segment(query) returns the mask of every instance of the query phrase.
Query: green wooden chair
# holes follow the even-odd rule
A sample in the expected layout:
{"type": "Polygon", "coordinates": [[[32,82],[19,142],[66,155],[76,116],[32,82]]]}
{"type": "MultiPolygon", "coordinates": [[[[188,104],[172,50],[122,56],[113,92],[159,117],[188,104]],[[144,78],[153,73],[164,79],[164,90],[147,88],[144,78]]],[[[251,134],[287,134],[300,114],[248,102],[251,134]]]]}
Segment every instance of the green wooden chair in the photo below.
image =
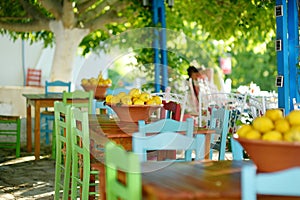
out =
{"type": "Polygon", "coordinates": [[[71,162],[71,157],[72,153],[71,144],[71,129],[70,112],[71,106],[58,101],[54,103],[54,108],[55,132],[54,130],[56,141],[56,157],[55,180],[55,200],[63,199],[67,199],[70,195],[70,184],[71,162]],[[61,196],[61,189],[64,190],[61,196]]]}
{"type": "Polygon", "coordinates": [[[74,107],[80,108],[82,110],[87,110],[89,114],[92,114],[92,108],[94,96],[94,92],[93,91],[89,91],[75,90],[77,91],[69,92],[63,92],[63,102],[69,104],[70,104],[74,107]]]}
{"type": "Polygon", "coordinates": [[[106,199],[109,200],[125,199],[128,200],[138,200],[142,199],[141,174],[141,169],[138,156],[131,152],[127,152],[120,146],[118,146],[111,142],[108,142],[105,146],[105,159],[106,181],[106,199]],[[125,181],[119,180],[118,178],[120,174],[125,175],[125,181]]]}
{"type": "Polygon", "coordinates": [[[89,127],[88,120],[88,112],[82,111],[78,108],[72,107],[71,112],[71,134],[72,152],[72,156],[71,191],[71,199],[77,199],[79,198],[83,200],[89,199],[92,195],[95,200],[100,194],[100,184],[96,182],[100,181],[100,174],[103,168],[103,164],[99,162],[91,162],[90,147],[89,127]],[[98,192],[96,189],[98,185],[98,192]]]}
{"type": "Polygon", "coordinates": [[[20,157],[20,145],[21,147],[20,140],[21,124],[21,120],[19,116],[8,116],[0,115],[0,148],[5,148],[16,149],[16,156],[17,158],[20,157]]]}

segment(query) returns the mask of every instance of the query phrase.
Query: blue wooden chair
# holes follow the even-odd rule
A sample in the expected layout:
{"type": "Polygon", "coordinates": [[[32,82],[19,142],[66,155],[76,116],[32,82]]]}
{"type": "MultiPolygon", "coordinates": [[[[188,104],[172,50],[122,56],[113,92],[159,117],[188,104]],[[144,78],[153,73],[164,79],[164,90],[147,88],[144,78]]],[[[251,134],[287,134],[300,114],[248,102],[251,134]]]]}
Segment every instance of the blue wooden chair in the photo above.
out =
{"type": "Polygon", "coordinates": [[[121,146],[117,145],[112,142],[108,142],[105,146],[105,165],[106,177],[105,175],[106,183],[106,199],[109,200],[127,199],[128,200],[138,200],[142,199],[142,189],[141,168],[140,163],[137,155],[131,152],[126,152],[121,146]],[[125,174],[125,180],[121,180],[117,177],[124,177],[125,174]]]}
{"type": "Polygon", "coordinates": [[[114,95],[116,95],[120,93],[121,92],[126,92],[124,93],[128,94],[130,90],[125,88],[117,88],[111,89],[113,88],[108,88],[106,91],[106,95],[111,95],[109,94],[114,95]]]}
{"type": "Polygon", "coordinates": [[[110,117],[111,117],[116,114],[111,107],[107,106],[104,101],[99,101],[96,99],[93,100],[92,109],[92,114],[101,114],[101,110],[105,110],[106,114],[110,117]]]}
{"type": "Polygon", "coordinates": [[[232,137],[230,139],[232,154],[233,161],[234,160],[243,160],[244,158],[244,150],[240,143],[237,141],[232,137]]]}
{"type": "MultiPolygon", "coordinates": [[[[53,132],[54,112],[54,111],[47,108],[45,110],[40,113],[40,118],[41,124],[40,131],[41,133],[45,133],[45,135],[40,134],[42,138],[45,138],[45,143],[49,145],[50,141],[49,135],[53,132]]],[[[57,80],[57,81],[50,82],[48,81],[45,82],[45,93],[46,95],[55,94],[62,94],[63,90],[64,91],[70,92],[71,86],[71,82],[65,82],[57,80]]]]}
{"type": "MultiPolygon", "coordinates": [[[[170,131],[173,132],[185,132],[185,134],[189,136],[193,136],[194,128],[193,123],[194,123],[192,118],[188,118],[186,121],[182,122],[175,120],[167,118],[166,119],[162,119],[158,121],[152,123],[146,124],[144,120],[139,120],[138,124],[139,128],[139,132],[145,136],[147,136],[147,134],[154,134],[166,132],[170,131]]],[[[187,160],[191,160],[191,156],[192,152],[190,151],[186,151],[185,153],[185,157],[187,160]]],[[[163,156],[161,152],[159,157],[164,157],[168,155],[163,156]]],[[[175,157],[176,152],[175,151],[173,157],[175,157]]],[[[171,153],[168,151],[164,152],[169,152],[165,154],[171,153]]],[[[163,158],[157,158],[160,159],[165,159],[163,158]]],[[[197,156],[196,159],[198,158],[197,156]]]]}
{"type": "Polygon", "coordinates": [[[215,130],[215,134],[211,134],[211,142],[213,147],[211,147],[210,152],[209,158],[212,159],[213,153],[216,148],[219,151],[218,160],[224,160],[225,158],[227,136],[229,129],[229,121],[230,111],[224,108],[214,108],[212,111],[210,120],[210,124],[209,128],[215,130]],[[216,140],[216,135],[219,139],[221,144],[217,145],[216,140]],[[215,147],[218,146],[220,147],[215,147]]]}
{"type": "MultiPolygon", "coordinates": [[[[173,132],[164,132],[157,134],[146,136],[143,135],[145,134],[141,132],[137,132],[133,134],[132,142],[133,152],[134,152],[138,155],[141,162],[143,162],[148,161],[147,156],[147,151],[160,150],[172,150],[181,151],[183,150],[188,152],[189,151],[191,152],[192,150],[196,151],[200,148],[197,148],[195,140],[192,135],[185,135],[181,133],[173,132]]],[[[192,161],[191,156],[186,156],[184,160],[178,159],[174,159],[174,161],[192,161]]]]}
{"type": "Polygon", "coordinates": [[[257,172],[256,166],[252,163],[247,163],[242,166],[241,177],[242,200],[257,200],[257,194],[266,195],[292,196],[300,196],[300,167],[296,167],[283,170],[275,172],[261,173],[257,172]]]}

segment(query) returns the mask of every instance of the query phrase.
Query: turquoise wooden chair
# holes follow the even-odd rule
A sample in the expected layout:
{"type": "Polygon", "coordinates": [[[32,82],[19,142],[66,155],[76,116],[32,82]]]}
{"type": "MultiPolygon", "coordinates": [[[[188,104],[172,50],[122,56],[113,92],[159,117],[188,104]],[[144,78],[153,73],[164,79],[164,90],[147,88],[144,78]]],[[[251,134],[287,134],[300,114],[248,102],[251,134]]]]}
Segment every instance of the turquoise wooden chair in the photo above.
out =
{"type": "Polygon", "coordinates": [[[88,111],[89,114],[92,114],[92,108],[94,97],[94,92],[91,90],[92,91],[75,90],[77,91],[69,92],[63,92],[63,102],[67,104],[71,104],[74,107],[81,108],[79,109],[84,110],[88,111]]]}
{"type": "Polygon", "coordinates": [[[111,89],[113,88],[108,88],[106,91],[106,95],[116,95],[120,93],[121,92],[126,92],[124,93],[128,94],[130,90],[125,88],[117,88],[111,89]]]}
{"type": "Polygon", "coordinates": [[[68,199],[70,192],[70,185],[71,163],[71,157],[72,153],[71,144],[71,129],[70,112],[71,106],[63,103],[63,102],[56,101],[54,105],[55,121],[56,146],[56,150],[55,177],[55,193],[54,200],[64,199],[68,199]],[[62,194],[60,193],[62,189],[62,194]]]}
{"type": "Polygon", "coordinates": [[[300,167],[296,167],[283,170],[275,172],[261,173],[257,172],[256,166],[252,163],[247,163],[242,166],[241,177],[242,200],[257,200],[257,194],[266,195],[292,196],[300,196],[300,167]]]}
{"type": "MultiPolygon", "coordinates": [[[[147,158],[147,151],[159,150],[163,150],[190,151],[198,151],[199,148],[197,148],[195,140],[192,135],[185,135],[180,133],[174,132],[163,132],[161,133],[148,136],[144,136],[144,134],[140,132],[137,132],[133,134],[132,140],[132,144],[133,152],[137,153],[138,154],[140,161],[143,162],[148,161],[147,158]]],[[[181,160],[182,159],[175,159],[171,161],[192,161],[191,156],[186,156],[185,159],[181,160]]]]}
{"type": "MultiPolygon", "coordinates": [[[[45,142],[46,144],[50,144],[50,139],[49,135],[53,132],[54,112],[53,110],[49,110],[47,107],[45,110],[40,113],[40,120],[41,122],[40,133],[45,133],[45,135],[41,134],[41,138],[45,138],[45,142]],[[51,126],[52,124],[52,128],[51,126]]],[[[50,82],[48,81],[45,82],[45,93],[46,95],[57,94],[62,94],[63,90],[64,91],[70,92],[71,86],[71,82],[65,82],[57,80],[57,81],[50,82]]],[[[55,139],[54,137],[53,140],[55,139]]]]}
{"type": "Polygon", "coordinates": [[[92,109],[92,114],[100,114],[101,112],[101,110],[105,110],[106,114],[110,117],[113,117],[115,114],[116,116],[116,114],[111,107],[107,106],[104,101],[99,101],[96,99],[93,100],[92,109]]]}
{"type": "Polygon", "coordinates": [[[89,130],[88,115],[88,111],[83,111],[78,108],[72,106],[71,111],[71,135],[72,157],[71,188],[71,199],[79,199],[86,200],[90,198],[97,199],[100,195],[101,188],[99,183],[101,171],[103,174],[103,164],[99,162],[93,162],[93,159],[91,159],[89,130]]]}
{"type": "Polygon", "coordinates": [[[138,200],[142,199],[142,193],[141,172],[141,168],[139,160],[137,155],[131,152],[126,152],[122,147],[117,145],[112,142],[108,142],[105,146],[105,160],[106,178],[105,176],[106,182],[106,199],[109,200],[127,199],[128,200],[138,200]],[[119,174],[125,174],[125,180],[118,180],[119,174]]]}
{"type": "MultiPolygon", "coordinates": [[[[185,121],[184,122],[166,118],[167,119],[162,119],[158,121],[152,123],[146,124],[144,120],[139,120],[138,123],[139,131],[144,137],[148,134],[152,134],[166,132],[170,132],[168,131],[175,132],[185,132],[185,134],[189,136],[193,136],[194,128],[194,122],[192,118],[189,118],[185,121]]],[[[185,154],[185,159],[187,160],[191,160],[192,152],[190,151],[186,151],[185,154]]],[[[200,159],[198,158],[200,157],[196,156],[196,160],[200,159]]],[[[173,153],[176,154],[176,152],[173,153]]]]}
{"type": "Polygon", "coordinates": [[[210,150],[210,153],[209,158],[212,159],[214,150],[218,150],[219,151],[218,160],[224,160],[225,158],[226,146],[227,140],[227,136],[229,129],[229,121],[230,111],[224,108],[214,108],[212,111],[211,115],[209,128],[215,130],[215,134],[211,134],[211,140],[212,146],[210,150]],[[216,135],[218,139],[219,137],[220,143],[217,148],[216,140],[216,135]]]}
{"type": "Polygon", "coordinates": [[[243,160],[244,158],[244,150],[240,143],[237,141],[232,137],[230,139],[232,154],[233,161],[234,160],[243,160]]]}

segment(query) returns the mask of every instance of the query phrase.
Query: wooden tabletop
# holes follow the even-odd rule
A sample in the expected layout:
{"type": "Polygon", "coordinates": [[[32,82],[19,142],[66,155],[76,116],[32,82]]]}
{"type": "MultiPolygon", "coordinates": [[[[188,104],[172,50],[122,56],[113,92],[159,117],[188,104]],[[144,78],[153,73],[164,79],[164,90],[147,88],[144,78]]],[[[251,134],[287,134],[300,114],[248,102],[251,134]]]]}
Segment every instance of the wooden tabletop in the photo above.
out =
{"type": "MultiPolygon", "coordinates": [[[[108,138],[109,139],[114,141],[118,144],[120,144],[127,150],[132,150],[132,134],[138,131],[138,123],[136,122],[123,122],[121,121],[108,118],[107,115],[89,115],[89,122],[91,135],[91,139],[96,140],[95,142],[101,144],[105,144],[108,138]]],[[[214,133],[214,130],[212,130],[196,127],[198,128],[195,128],[194,134],[205,134],[214,133]]]]}
{"type": "MultiPolygon", "coordinates": [[[[183,200],[191,199],[195,200],[224,199],[241,199],[241,168],[245,163],[250,161],[226,161],[186,162],[178,162],[165,164],[165,166],[161,166],[160,162],[151,162],[143,163],[142,168],[142,181],[143,199],[170,200],[168,199],[183,200]]],[[[288,197],[265,195],[259,195],[257,199],[276,199],[280,200],[287,199],[300,199],[300,197],[288,197]]]]}

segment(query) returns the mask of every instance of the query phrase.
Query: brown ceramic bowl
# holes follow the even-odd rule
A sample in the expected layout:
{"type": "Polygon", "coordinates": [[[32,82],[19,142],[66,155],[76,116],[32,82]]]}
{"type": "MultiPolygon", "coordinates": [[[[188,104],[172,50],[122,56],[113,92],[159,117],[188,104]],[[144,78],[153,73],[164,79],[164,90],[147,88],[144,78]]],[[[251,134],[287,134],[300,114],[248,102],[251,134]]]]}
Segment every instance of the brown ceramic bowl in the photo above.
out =
{"type": "Polygon", "coordinates": [[[80,85],[85,89],[83,90],[88,91],[92,90],[94,91],[94,95],[96,99],[105,99],[107,87],[108,88],[110,87],[110,85],[101,86],[97,85],[99,86],[91,85],[80,85]]]}
{"type": "Polygon", "coordinates": [[[137,122],[140,120],[148,121],[152,113],[162,106],[160,105],[126,105],[110,104],[106,104],[109,106],[115,111],[120,120],[120,121],[131,122],[137,122]]]}
{"type": "Polygon", "coordinates": [[[271,141],[257,140],[251,140],[243,138],[239,138],[235,136],[234,138],[241,144],[249,156],[252,161],[256,164],[259,172],[271,172],[278,171],[297,166],[300,166],[300,160],[299,156],[300,148],[300,143],[294,143],[282,141],[275,142],[271,141]]]}

